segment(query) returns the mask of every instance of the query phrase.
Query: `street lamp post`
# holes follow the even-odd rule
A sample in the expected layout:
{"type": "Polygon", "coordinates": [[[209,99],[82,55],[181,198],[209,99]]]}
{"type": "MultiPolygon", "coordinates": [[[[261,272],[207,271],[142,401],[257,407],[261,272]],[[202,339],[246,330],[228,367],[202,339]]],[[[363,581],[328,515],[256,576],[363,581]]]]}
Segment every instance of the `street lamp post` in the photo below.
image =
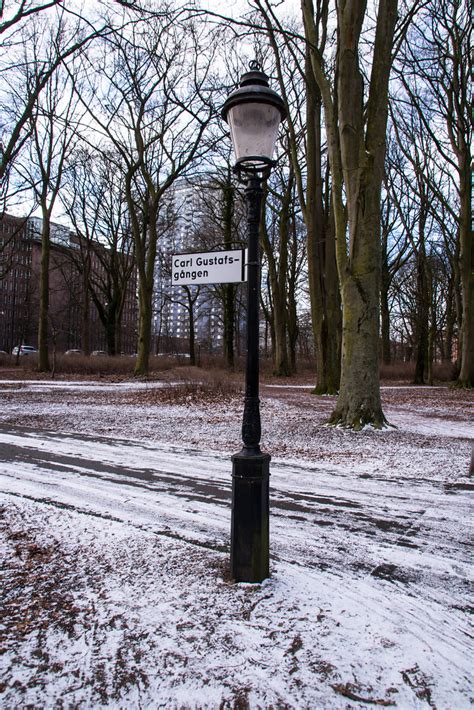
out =
{"type": "Polygon", "coordinates": [[[280,96],[268,86],[268,79],[257,62],[250,62],[250,71],[242,76],[239,88],[230,94],[222,108],[222,117],[229,125],[236,159],[235,170],[240,181],[245,184],[245,194],[247,206],[248,247],[247,269],[248,289],[247,312],[247,351],[245,397],[242,430],[243,447],[232,459],[231,576],[238,582],[260,582],[269,576],[269,470],[270,456],[260,450],[261,429],[259,405],[259,317],[260,283],[259,230],[263,193],[262,184],[275,164],[272,158],[280,123],[286,116],[284,104],[280,96]]]}

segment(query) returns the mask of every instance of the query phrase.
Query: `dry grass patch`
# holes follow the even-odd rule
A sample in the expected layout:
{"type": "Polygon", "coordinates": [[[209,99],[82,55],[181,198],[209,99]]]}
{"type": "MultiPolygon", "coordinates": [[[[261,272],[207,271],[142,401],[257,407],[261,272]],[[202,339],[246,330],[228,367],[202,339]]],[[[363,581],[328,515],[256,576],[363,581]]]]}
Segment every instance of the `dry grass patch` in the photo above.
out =
{"type": "Polygon", "coordinates": [[[201,402],[219,402],[228,401],[240,395],[243,390],[242,377],[225,371],[216,370],[206,371],[190,367],[171,370],[167,373],[167,382],[162,388],[151,388],[140,394],[141,400],[150,404],[161,402],[173,404],[193,404],[201,402]]]}
{"type": "MultiPolygon", "coordinates": [[[[401,382],[409,384],[413,383],[415,372],[415,362],[403,362],[397,361],[389,365],[380,364],[380,376],[381,380],[393,382],[401,382]]],[[[433,380],[436,382],[450,382],[456,379],[457,374],[455,364],[447,362],[433,363],[433,380]]]]}

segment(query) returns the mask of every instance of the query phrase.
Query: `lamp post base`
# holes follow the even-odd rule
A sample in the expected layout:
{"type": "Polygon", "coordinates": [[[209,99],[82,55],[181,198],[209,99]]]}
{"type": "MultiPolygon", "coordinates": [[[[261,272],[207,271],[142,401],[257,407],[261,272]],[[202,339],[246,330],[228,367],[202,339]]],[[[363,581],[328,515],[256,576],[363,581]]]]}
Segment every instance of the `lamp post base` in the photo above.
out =
{"type": "Polygon", "coordinates": [[[271,458],[269,454],[248,452],[244,449],[232,457],[233,466],[232,481],[231,560],[231,577],[238,582],[258,583],[269,577],[269,464],[271,458]]]}

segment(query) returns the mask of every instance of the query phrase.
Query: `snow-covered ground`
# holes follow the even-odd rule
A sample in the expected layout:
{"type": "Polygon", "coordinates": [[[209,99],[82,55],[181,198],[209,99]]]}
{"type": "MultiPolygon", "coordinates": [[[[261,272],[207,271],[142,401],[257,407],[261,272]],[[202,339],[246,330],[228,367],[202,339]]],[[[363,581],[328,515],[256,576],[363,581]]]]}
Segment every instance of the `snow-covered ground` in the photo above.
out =
{"type": "Polygon", "coordinates": [[[323,425],[335,401],[311,395],[308,387],[262,387],[263,444],[271,454],[271,578],[261,585],[233,584],[228,575],[231,455],[240,448],[241,397],[199,397],[183,392],[173,404],[157,383],[48,383],[0,381],[0,552],[2,559],[0,629],[0,707],[35,707],[194,708],[363,708],[375,706],[464,709],[474,703],[472,654],[474,597],[471,453],[474,438],[472,393],[441,388],[384,388],[384,412],[394,428],[357,434],[323,425]]]}

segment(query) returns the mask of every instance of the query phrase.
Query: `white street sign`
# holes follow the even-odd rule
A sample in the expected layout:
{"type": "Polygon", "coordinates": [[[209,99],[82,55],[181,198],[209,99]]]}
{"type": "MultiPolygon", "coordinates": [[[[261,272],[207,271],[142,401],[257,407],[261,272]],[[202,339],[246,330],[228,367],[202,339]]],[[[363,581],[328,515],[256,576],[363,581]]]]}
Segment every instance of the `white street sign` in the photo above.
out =
{"type": "Polygon", "coordinates": [[[172,256],[172,285],[191,285],[241,282],[246,280],[246,249],[201,253],[177,254],[172,256]]]}

